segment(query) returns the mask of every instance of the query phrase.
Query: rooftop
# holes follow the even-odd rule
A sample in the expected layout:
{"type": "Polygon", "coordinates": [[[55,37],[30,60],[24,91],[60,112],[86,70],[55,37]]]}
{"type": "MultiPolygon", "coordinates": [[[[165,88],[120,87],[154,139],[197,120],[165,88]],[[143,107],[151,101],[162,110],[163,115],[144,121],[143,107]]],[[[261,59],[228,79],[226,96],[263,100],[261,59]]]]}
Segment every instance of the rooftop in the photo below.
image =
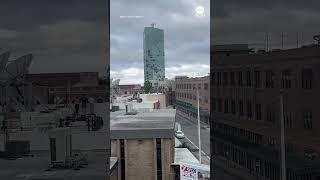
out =
{"type": "Polygon", "coordinates": [[[186,163],[199,164],[199,160],[187,149],[189,148],[175,148],[174,164],[186,163]]]}
{"type": "Polygon", "coordinates": [[[320,57],[320,46],[310,46],[312,47],[308,47],[289,49],[278,51],[272,51],[265,53],[258,53],[246,54],[238,56],[227,56],[219,58],[216,58],[214,62],[211,64],[215,66],[220,65],[240,65],[247,64],[268,63],[279,63],[279,61],[283,61],[285,64],[288,61],[292,62],[297,61],[305,61],[307,58],[315,62],[319,62],[318,57],[320,57]]]}
{"type": "Polygon", "coordinates": [[[249,49],[249,48],[248,44],[223,44],[219,45],[214,45],[213,47],[213,51],[218,52],[233,51],[248,51],[249,49]]]}
{"type": "Polygon", "coordinates": [[[205,164],[201,164],[197,158],[186,148],[175,148],[175,156],[174,163],[171,165],[176,165],[185,164],[192,165],[192,166],[197,168],[201,170],[211,171],[210,170],[210,166],[205,164]]]}
{"type": "MultiPolygon", "coordinates": [[[[14,160],[10,160],[0,159],[0,179],[30,179],[28,180],[37,179],[57,180],[70,179],[76,179],[80,180],[91,179],[103,179],[106,177],[105,162],[105,158],[106,156],[105,151],[88,151],[88,165],[84,166],[78,170],[68,169],[53,169],[49,171],[45,171],[49,168],[49,151],[40,151],[38,152],[34,152],[35,157],[26,157],[14,160]]],[[[116,159],[112,158],[110,160],[110,168],[116,165],[116,159]]]]}
{"type": "Polygon", "coordinates": [[[111,126],[111,139],[130,139],[153,138],[174,138],[174,133],[175,109],[161,109],[159,110],[150,110],[143,112],[139,112],[135,115],[124,115],[125,111],[112,112],[110,117],[111,121],[110,128],[111,126]]]}

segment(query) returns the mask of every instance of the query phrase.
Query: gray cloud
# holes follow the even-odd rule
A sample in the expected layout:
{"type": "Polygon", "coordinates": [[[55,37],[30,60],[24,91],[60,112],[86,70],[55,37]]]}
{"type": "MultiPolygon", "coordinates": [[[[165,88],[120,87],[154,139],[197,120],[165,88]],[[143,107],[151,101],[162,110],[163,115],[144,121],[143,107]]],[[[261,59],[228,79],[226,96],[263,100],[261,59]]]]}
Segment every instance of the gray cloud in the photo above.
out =
{"type": "MultiPolygon", "coordinates": [[[[159,1],[149,0],[134,1],[128,0],[120,0],[116,1],[111,1],[111,69],[115,71],[132,68],[143,69],[143,28],[155,22],[157,27],[164,29],[165,37],[165,59],[167,68],[180,67],[184,65],[209,64],[210,24],[209,0],[201,0],[197,1],[189,0],[163,0],[159,1]],[[194,11],[197,4],[206,7],[206,17],[195,17],[194,11]],[[143,18],[120,18],[120,16],[143,16],[143,18]]],[[[196,72],[200,70],[196,68],[190,69],[196,72]]]]}
{"type": "Polygon", "coordinates": [[[1,24],[0,25],[0,50],[12,50],[11,60],[26,53],[34,53],[34,62],[31,71],[35,73],[42,72],[66,72],[95,71],[102,72],[106,63],[107,18],[106,9],[106,1],[96,1],[74,0],[69,1],[57,0],[50,0],[46,1],[40,0],[21,1],[15,0],[6,0],[1,2],[0,11],[2,14],[0,17],[1,24]]]}
{"type": "Polygon", "coordinates": [[[284,39],[284,48],[291,48],[296,47],[297,39],[300,46],[313,43],[312,36],[319,33],[320,25],[318,22],[320,15],[319,11],[320,7],[320,2],[316,0],[309,0],[303,1],[293,0],[275,1],[277,0],[265,1],[261,1],[245,0],[241,1],[231,0],[216,0],[212,5],[213,9],[213,13],[220,8],[224,9],[224,15],[220,16],[214,16],[212,20],[213,33],[214,37],[212,42],[216,44],[235,43],[249,43],[252,47],[263,48],[264,46],[264,40],[266,32],[270,33],[270,44],[271,48],[281,48],[281,34],[284,33],[286,35],[284,39]]]}

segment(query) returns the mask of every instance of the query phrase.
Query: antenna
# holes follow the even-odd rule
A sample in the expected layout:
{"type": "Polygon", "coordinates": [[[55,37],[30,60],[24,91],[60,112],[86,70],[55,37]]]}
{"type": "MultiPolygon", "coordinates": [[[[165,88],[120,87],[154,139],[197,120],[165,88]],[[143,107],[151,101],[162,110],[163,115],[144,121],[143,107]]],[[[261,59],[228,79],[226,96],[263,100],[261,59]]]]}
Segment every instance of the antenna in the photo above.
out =
{"type": "Polygon", "coordinates": [[[269,34],[267,31],[265,34],[265,51],[268,52],[269,50],[269,34]]]}
{"type": "Polygon", "coordinates": [[[296,45],[298,49],[299,47],[299,34],[300,33],[296,32],[296,45]]]}

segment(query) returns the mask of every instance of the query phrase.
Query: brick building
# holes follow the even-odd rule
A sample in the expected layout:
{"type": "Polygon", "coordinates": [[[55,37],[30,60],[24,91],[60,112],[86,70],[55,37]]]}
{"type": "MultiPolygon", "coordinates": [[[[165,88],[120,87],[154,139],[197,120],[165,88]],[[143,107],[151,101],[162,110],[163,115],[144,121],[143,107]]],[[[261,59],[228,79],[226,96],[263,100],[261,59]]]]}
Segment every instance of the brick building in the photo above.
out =
{"type": "Polygon", "coordinates": [[[45,94],[47,98],[46,103],[50,104],[54,103],[56,98],[59,98],[61,102],[66,102],[68,99],[73,100],[76,96],[80,96],[84,95],[92,97],[97,101],[104,101],[106,97],[106,81],[99,79],[99,72],[79,72],[75,73],[48,73],[32,74],[28,74],[26,78],[30,82],[32,82],[34,91],[33,92],[33,96],[45,97],[45,94]]]}
{"type": "Polygon", "coordinates": [[[211,135],[213,140],[211,150],[212,158],[212,164],[215,168],[215,178],[220,179],[243,179],[254,180],[261,179],[279,180],[281,176],[280,161],[280,89],[283,90],[285,137],[287,176],[287,180],[320,180],[320,134],[319,130],[320,126],[320,114],[317,108],[320,106],[320,46],[309,47],[285,50],[260,54],[244,54],[240,55],[224,54],[211,55],[211,88],[212,118],[211,135]]]}
{"type": "Polygon", "coordinates": [[[195,78],[191,78],[184,76],[179,76],[175,78],[176,84],[175,92],[176,104],[177,113],[181,113],[183,115],[187,116],[188,118],[196,120],[197,118],[197,92],[196,88],[200,89],[199,90],[200,117],[201,121],[209,124],[210,104],[210,76],[201,77],[195,78]]]}
{"type": "Polygon", "coordinates": [[[143,90],[140,84],[128,84],[126,85],[119,85],[118,88],[119,86],[120,95],[134,95],[138,93],[142,94],[143,92],[143,90]]]}

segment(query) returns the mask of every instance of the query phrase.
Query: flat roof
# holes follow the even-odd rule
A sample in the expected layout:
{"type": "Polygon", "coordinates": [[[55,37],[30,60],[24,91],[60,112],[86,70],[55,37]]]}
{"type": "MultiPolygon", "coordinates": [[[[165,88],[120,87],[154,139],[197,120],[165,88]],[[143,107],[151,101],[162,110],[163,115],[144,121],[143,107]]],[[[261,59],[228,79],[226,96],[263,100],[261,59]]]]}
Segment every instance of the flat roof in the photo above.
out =
{"type": "Polygon", "coordinates": [[[247,44],[222,44],[218,45],[213,45],[213,50],[216,51],[248,51],[249,49],[249,45],[247,44]]]}
{"type": "Polygon", "coordinates": [[[219,58],[216,58],[212,65],[216,68],[220,68],[227,65],[238,66],[257,64],[268,63],[278,63],[276,64],[282,63],[287,64],[285,63],[297,61],[296,62],[309,60],[308,61],[308,63],[314,62],[318,63],[319,62],[320,52],[320,46],[313,46],[311,47],[299,48],[280,50],[282,51],[278,51],[263,53],[264,54],[258,53],[247,54],[236,56],[227,56],[219,58]]]}
{"type": "Polygon", "coordinates": [[[175,147],[178,147],[182,145],[182,144],[176,137],[175,139],[175,147]]]}
{"type": "MultiPolygon", "coordinates": [[[[49,171],[45,170],[49,168],[49,159],[50,155],[49,151],[31,152],[36,156],[32,157],[27,157],[21,158],[14,160],[10,160],[0,159],[0,179],[30,179],[28,180],[37,179],[59,180],[68,179],[75,179],[79,180],[94,179],[102,179],[106,178],[106,171],[105,167],[106,161],[105,162],[106,156],[105,150],[99,151],[87,151],[88,155],[88,165],[84,166],[78,170],[68,169],[53,169],[49,171]]],[[[110,158],[110,167],[113,167],[115,165],[114,158],[110,158]]]]}
{"type": "Polygon", "coordinates": [[[201,164],[197,158],[186,148],[175,148],[175,152],[174,163],[172,165],[188,164],[200,169],[205,169],[210,171],[210,166],[205,164],[201,164]]]}
{"type": "Polygon", "coordinates": [[[200,163],[198,159],[186,148],[175,148],[174,164],[186,163],[186,164],[190,163],[194,164],[194,163],[198,164],[200,163]]]}
{"type": "Polygon", "coordinates": [[[125,111],[112,112],[110,117],[111,121],[110,125],[111,129],[111,139],[130,139],[153,138],[174,138],[175,113],[175,109],[161,109],[157,110],[153,110],[144,112],[139,112],[135,115],[125,115],[125,111]]]}
{"type": "Polygon", "coordinates": [[[118,162],[118,158],[116,157],[110,157],[110,169],[112,172],[115,168],[118,162]]]}

